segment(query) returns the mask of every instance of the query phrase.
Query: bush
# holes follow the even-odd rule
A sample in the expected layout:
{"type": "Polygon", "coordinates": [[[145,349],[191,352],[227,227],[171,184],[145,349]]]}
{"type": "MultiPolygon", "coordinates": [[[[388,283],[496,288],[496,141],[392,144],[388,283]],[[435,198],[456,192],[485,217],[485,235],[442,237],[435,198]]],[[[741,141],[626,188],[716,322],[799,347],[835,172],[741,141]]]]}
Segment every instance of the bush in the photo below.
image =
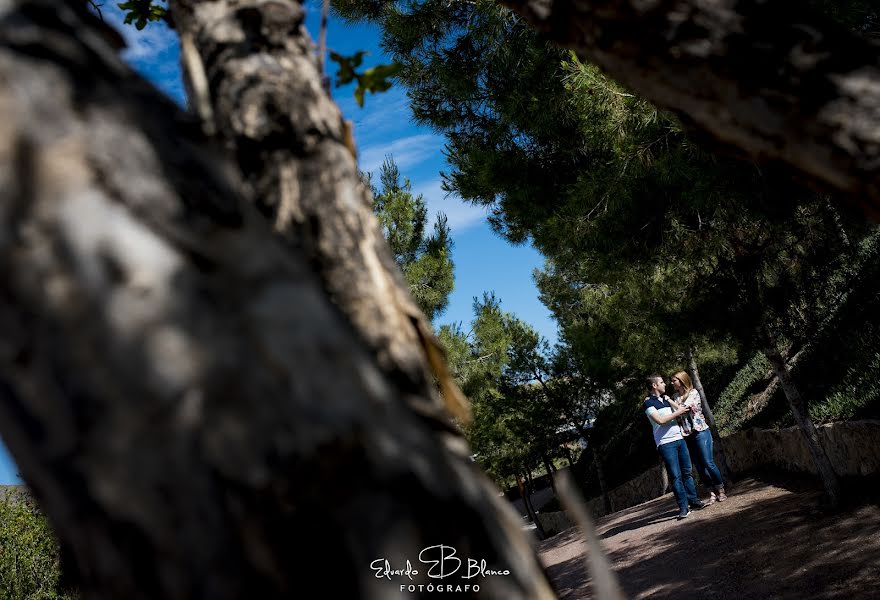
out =
{"type": "Polygon", "coordinates": [[[59,589],[60,569],[58,545],[46,517],[42,515],[31,497],[26,493],[12,489],[0,490],[0,590],[3,600],[50,600],[73,599],[72,595],[63,594],[59,589]]]}
{"type": "Polygon", "coordinates": [[[810,405],[810,415],[816,422],[823,422],[864,418],[877,418],[880,407],[880,352],[876,352],[862,356],[866,359],[847,369],[844,377],[830,392],[822,402],[815,403],[810,405]]]}
{"type": "Polygon", "coordinates": [[[721,435],[726,435],[740,429],[749,415],[747,407],[751,395],[763,391],[768,382],[766,378],[767,374],[770,370],[770,365],[763,353],[758,352],[737,372],[733,379],[721,393],[715,403],[713,410],[717,426],[721,435]]]}

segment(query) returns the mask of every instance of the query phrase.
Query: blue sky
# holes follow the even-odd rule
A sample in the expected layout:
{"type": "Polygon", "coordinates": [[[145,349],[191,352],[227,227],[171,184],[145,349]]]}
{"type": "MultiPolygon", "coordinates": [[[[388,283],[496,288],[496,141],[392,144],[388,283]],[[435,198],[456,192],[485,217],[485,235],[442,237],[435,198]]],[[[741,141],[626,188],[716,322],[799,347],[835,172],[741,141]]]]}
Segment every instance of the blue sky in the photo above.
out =
{"type": "MultiPolygon", "coordinates": [[[[540,303],[532,274],[544,261],[531,246],[512,246],[493,233],[488,226],[484,209],[466,204],[459,198],[446,196],[442,190],[440,172],[448,168],[443,154],[444,138],[429,129],[413,125],[405,91],[397,85],[383,94],[367,95],[364,109],[356,106],[352,85],[332,91],[344,115],[353,121],[360,166],[364,171],[377,171],[386,155],[393,155],[402,175],[410,180],[414,191],[424,195],[431,216],[442,210],[447,216],[454,244],[455,286],[447,311],[436,319],[435,325],[461,323],[465,331],[469,331],[474,297],[482,297],[484,292],[494,292],[501,301],[502,307],[530,324],[552,344],[557,340],[556,327],[547,309],[540,303]]],[[[104,18],[122,32],[128,45],[124,58],[164,92],[183,105],[184,99],[179,64],[179,50],[175,34],[160,24],[152,24],[141,31],[122,25],[122,13],[113,0],[102,6],[104,18]]],[[[379,46],[379,31],[371,26],[352,26],[330,18],[327,46],[345,56],[364,49],[369,53],[364,59],[364,67],[390,62],[379,46]]],[[[0,444],[0,484],[17,481],[16,468],[0,444]]],[[[307,26],[316,40],[320,16],[320,3],[310,0],[307,4],[307,26]]],[[[335,71],[335,63],[330,62],[329,68],[331,77],[335,71]]]]}

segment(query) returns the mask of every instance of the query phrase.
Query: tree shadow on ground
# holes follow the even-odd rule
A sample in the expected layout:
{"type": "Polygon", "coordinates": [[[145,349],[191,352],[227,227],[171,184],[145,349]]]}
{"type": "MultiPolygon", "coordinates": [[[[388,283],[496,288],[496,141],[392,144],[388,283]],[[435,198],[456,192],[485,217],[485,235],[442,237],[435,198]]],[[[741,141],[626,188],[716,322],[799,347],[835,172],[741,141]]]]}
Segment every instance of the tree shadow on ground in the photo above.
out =
{"type": "MultiPolygon", "coordinates": [[[[786,599],[821,598],[835,599],[880,597],[880,510],[875,506],[862,506],[834,513],[821,509],[821,492],[801,481],[787,484],[798,492],[755,480],[744,480],[732,490],[731,501],[694,512],[688,520],[665,522],[676,511],[669,495],[600,520],[599,533],[628,598],[704,598],[711,599],[772,598],[786,599]]],[[[547,569],[563,599],[589,598],[589,579],[582,553],[547,569]]],[[[561,535],[573,536],[570,530],[561,535]]]]}
{"type": "Polygon", "coordinates": [[[591,592],[589,584],[589,580],[585,558],[583,539],[578,528],[571,528],[557,535],[541,544],[542,548],[552,544],[554,548],[562,548],[568,545],[575,545],[579,550],[573,557],[551,566],[545,570],[555,589],[558,597],[572,600],[591,597],[591,592]]]}
{"type": "Polygon", "coordinates": [[[678,507],[665,512],[661,512],[656,515],[647,515],[642,518],[636,519],[628,520],[618,526],[610,528],[602,533],[601,538],[604,539],[609,537],[613,537],[621,533],[638,529],[651,525],[671,521],[675,521],[679,512],[678,507]]]}

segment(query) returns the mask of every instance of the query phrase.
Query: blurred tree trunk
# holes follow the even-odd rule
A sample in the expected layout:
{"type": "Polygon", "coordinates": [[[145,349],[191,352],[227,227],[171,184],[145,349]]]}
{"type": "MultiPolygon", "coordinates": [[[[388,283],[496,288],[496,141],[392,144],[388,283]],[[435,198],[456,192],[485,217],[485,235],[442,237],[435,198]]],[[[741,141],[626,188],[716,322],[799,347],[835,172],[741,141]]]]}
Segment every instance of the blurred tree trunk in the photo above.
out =
{"type": "Polygon", "coordinates": [[[531,495],[534,491],[534,484],[531,472],[532,465],[530,464],[525,465],[524,476],[526,482],[528,494],[531,495]]]}
{"type": "Polygon", "coordinates": [[[543,452],[542,456],[542,460],[551,486],[555,495],[556,487],[554,474],[556,470],[552,463],[552,460],[548,458],[547,454],[543,452]]]}
{"type": "Polygon", "coordinates": [[[593,439],[585,438],[587,442],[587,448],[590,453],[596,474],[601,496],[603,500],[603,507],[607,515],[615,511],[609,494],[601,462],[600,454],[596,451],[593,439]]]}
{"type": "Polygon", "coordinates": [[[566,458],[569,464],[568,466],[569,468],[573,467],[574,463],[571,451],[571,449],[566,445],[567,446],[563,446],[563,450],[566,456],[566,458]]]}
{"type": "Polygon", "coordinates": [[[535,524],[537,533],[539,540],[543,540],[546,538],[546,534],[538,518],[535,510],[531,501],[531,497],[533,490],[524,477],[517,475],[517,482],[522,500],[528,516],[530,520],[535,524]]]}
{"type": "MultiPolygon", "coordinates": [[[[304,27],[304,9],[296,2],[268,2],[228,0],[172,0],[170,7],[181,39],[185,82],[208,130],[214,131],[234,157],[249,199],[290,245],[308,257],[333,303],[343,312],[361,339],[375,352],[382,368],[412,391],[418,409],[439,416],[443,411],[426,360],[429,350],[440,351],[429,324],[415,304],[376,222],[369,191],[358,175],[351,132],[334,102],[322,87],[312,43],[304,27]]],[[[445,397],[460,418],[466,418],[457,389],[452,390],[446,373],[438,373],[445,397]]]]}
{"type": "MultiPolygon", "coordinates": [[[[341,597],[384,598],[397,593],[399,582],[375,577],[372,560],[417,561],[420,549],[441,543],[512,574],[480,580],[482,597],[549,598],[553,594],[515,513],[469,459],[470,452],[430,382],[442,372],[435,346],[396,275],[358,179],[340,115],[321,89],[298,6],[278,3],[189,3],[205,25],[199,41],[216,52],[208,81],[214,124],[225,143],[222,151],[201,133],[212,128],[187,116],[124,65],[108,42],[119,39],[77,2],[25,0],[0,4],[0,266],[4,273],[0,294],[0,432],[60,539],[65,562],[86,598],[290,598],[311,584],[341,597]],[[273,59],[293,68],[283,78],[271,61],[279,43],[291,53],[273,59]],[[208,29],[225,40],[210,46],[208,29]],[[232,149],[237,165],[223,157],[232,149]]],[[[414,584],[431,583],[421,568],[414,584]]],[[[183,36],[196,32],[183,21],[183,36]]]]}

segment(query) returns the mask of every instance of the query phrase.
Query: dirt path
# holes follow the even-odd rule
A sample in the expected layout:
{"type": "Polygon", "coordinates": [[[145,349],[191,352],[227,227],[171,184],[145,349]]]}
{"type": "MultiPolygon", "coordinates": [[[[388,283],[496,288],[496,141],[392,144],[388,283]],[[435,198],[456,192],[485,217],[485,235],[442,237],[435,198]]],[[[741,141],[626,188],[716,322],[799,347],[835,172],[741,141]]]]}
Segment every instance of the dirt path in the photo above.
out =
{"type": "MultiPolygon", "coordinates": [[[[726,503],[718,503],[701,511],[692,511],[690,518],[679,523],[671,494],[598,520],[597,529],[629,599],[735,599],[756,600],[766,598],[800,600],[816,598],[843,599],[880,598],[880,506],[866,505],[830,515],[819,510],[819,491],[791,485],[786,489],[752,479],[740,481],[726,503]]],[[[562,598],[570,600],[592,597],[584,560],[584,544],[572,528],[540,544],[540,556],[562,598]]]]}

